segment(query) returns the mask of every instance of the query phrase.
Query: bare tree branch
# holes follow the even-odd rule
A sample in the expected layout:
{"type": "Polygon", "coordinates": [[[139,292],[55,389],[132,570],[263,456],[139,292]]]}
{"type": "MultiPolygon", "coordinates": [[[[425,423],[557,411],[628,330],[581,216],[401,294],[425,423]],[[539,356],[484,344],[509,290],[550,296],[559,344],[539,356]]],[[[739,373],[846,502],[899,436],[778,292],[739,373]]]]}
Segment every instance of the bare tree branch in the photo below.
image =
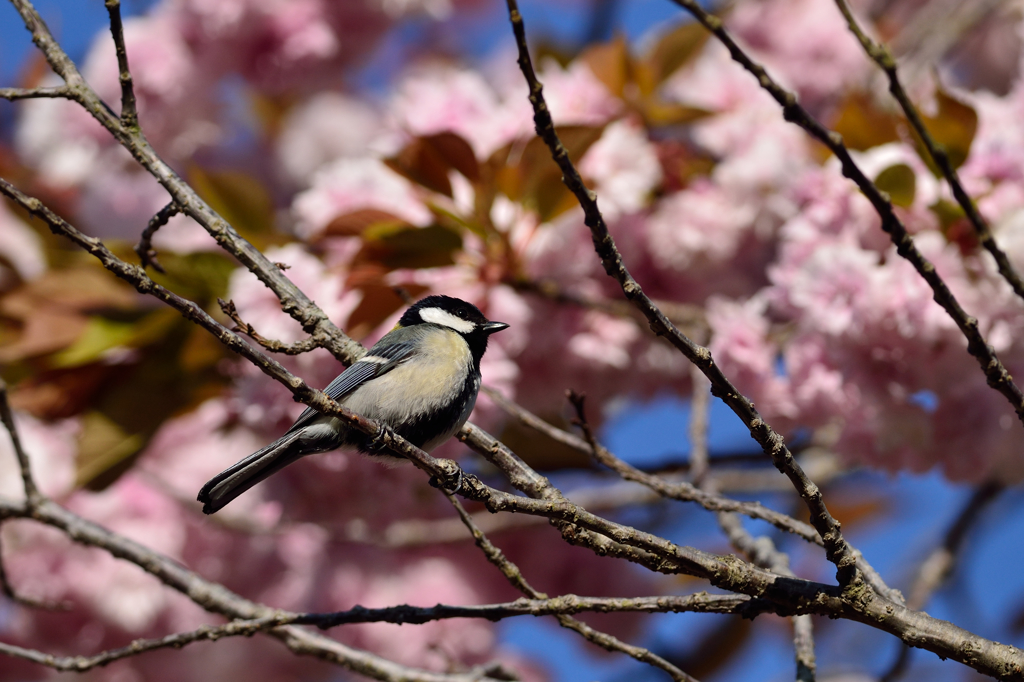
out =
{"type": "Polygon", "coordinates": [[[152,246],[152,239],[158,229],[166,224],[172,217],[180,212],[180,208],[172,201],[155,214],[141,234],[140,240],[134,249],[139,258],[143,268],[152,266],[157,272],[164,273],[164,269],[157,260],[157,255],[152,246]]]}
{"type": "Polygon", "coordinates": [[[204,626],[192,631],[179,633],[156,639],[143,639],[135,640],[127,646],[102,652],[91,656],[58,656],[6,643],[0,642],[0,652],[12,657],[30,661],[63,672],[85,672],[93,668],[107,665],[112,662],[162,648],[180,648],[197,641],[214,641],[222,638],[236,636],[251,636],[256,633],[265,631],[281,624],[277,617],[271,616],[266,618],[233,621],[217,627],[204,626]]]}
{"type": "MultiPolygon", "coordinates": [[[[540,499],[525,498],[489,488],[472,475],[462,474],[461,495],[480,501],[492,512],[511,511],[539,515],[561,522],[563,537],[599,552],[631,560],[663,573],[685,572],[705,578],[719,588],[771,600],[783,614],[805,611],[852,619],[891,633],[942,656],[963,662],[986,674],[997,674],[1009,679],[1024,679],[1024,651],[976,636],[952,624],[906,608],[878,595],[860,581],[840,588],[809,581],[782,577],[728,556],[723,557],[682,546],[595,515],[565,500],[551,484],[521,463],[509,449],[497,447],[490,452],[490,459],[513,472],[519,483],[532,489],[540,499]]],[[[85,236],[39,202],[0,179],[0,191],[41,219],[55,232],[68,237],[141,292],[164,301],[291,390],[299,400],[325,414],[336,416],[364,433],[377,434],[377,425],[337,405],[235,335],[190,301],[181,298],[149,279],[141,268],[117,259],[98,239],[85,236]]],[[[105,548],[115,556],[133,561],[171,586],[188,594],[200,606],[238,618],[254,618],[268,615],[250,608],[240,609],[211,596],[214,589],[228,592],[221,586],[206,584],[196,592],[188,570],[155,562],[151,552],[84,521],[46,500],[35,506],[0,503],[0,518],[31,518],[64,530],[73,540],[105,548]]],[[[285,629],[273,630],[294,652],[311,653],[380,679],[392,679],[399,674],[390,662],[330,641],[319,643],[301,639],[306,634],[285,629]]],[[[445,484],[461,473],[455,462],[435,459],[397,436],[387,435],[384,446],[410,460],[445,484]]]]}
{"type": "MultiPolygon", "coordinates": [[[[997,500],[1005,488],[1001,483],[989,482],[976,488],[945,534],[942,541],[920,564],[915,578],[909,591],[907,602],[908,607],[917,610],[924,609],[933,594],[949,577],[955,568],[963,544],[971,530],[975,528],[985,509],[997,500]]],[[[883,682],[891,682],[901,677],[909,663],[911,651],[910,647],[901,647],[900,652],[890,668],[879,678],[883,682]]]]}
{"type": "Polygon", "coordinates": [[[690,480],[699,489],[707,474],[709,465],[707,441],[708,415],[710,398],[709,385],[706,379],[696,365],[692,365],[691,372],[692,393],[689,435],[690,439],[690,480]]]}
{"type": "Polygon", "coordinates": [[[845,586],[856,578],[855,558],[853,551],[842,535],[840,525],[827,509],[819,489],[806,475],[785,444],[784,439],[763,420],[749,399],[742,395],[714,363],[710,351],[683,334],[653,303],[629,272],[598,208],[596,194],[587,188],[557,134],[530,56],[522,18],[515,0],[507,0],[510,18],[519,53],[518,62],[529,87],[537,134],[543,139],[561,170],[563,182],[577,198],[585,213],[585,224],[590,228],[595,248],[607,273],[619,283],[625,295],[647,318],[653,331],[666,339],[701,370],[711,382],[713,394],[721,399],[737,414],[778,469],[789,478],[810,511],[812,524],[823,539],[827,557],[837,568],[837,580],[845,586]]]}
{"type": "Polygon", "coordinates": [[[123,28],[120,11],[120,0],[105,0],[105,6],[108,12],[110,29],[115,47],[115,51],[118,64],[121,93],[121,105],[120,122],[125,129],[138,132],[139,126],[132,78],[129,68],[123,33],[123,28]]]}
{"type": "Polygon", "coordinates": [[[71,90],[65,86],[58,86],[56,87],[24,88],[0,88],[0,99],[4,99],[12,101],[26,99],[51,98],[71,98],[71,90]]]}
{"type": "Polygon", "coordinates": [[[10,438],[17,461],[27,502],[31,507],[40,502],[43,498],[32,475],[28,456],[23,447],[18,431],[14,422],[13,414],[9,403],[7,385],[0,377],[0,418],[10,438]]]}
{"type": "Polygon", "coordinates": [[[243,321],[233,301],[226,301],[218,298],[218,303],[221,309],[236,325],[233,331],[243,333],[253,339],[262,347],[271,352],[289,355],[297,355],[312,351],[319,346],[315,338],[310,337],[291,344],[263,337],[249,324],[243,321]]]}
{"type": "Polygon", "coordinates": [[[371,609],[358,606],[343,612],[316,614],[281,612],[259,618],[234,620],[218,626],[204,625],[194,630],[151,639],[137,639],[126,646],[87,656],[59,656],[0,642],[0,653],[34,662],[59,671],[82,672],[125,658],[164,648],[178,649],[195,642],[242,636],[248,637],[287,625],[305,624],[327,629],[347,624],[368,623],[421,624],[445,619],[466,618],[497,620],[521,616],[535,617],[593,612],[598,613],[632,612],[647,613],[679,613],[690,612],[753,615],[771,607],[769,603],[740,595],[713,595],[701,592],[692,595],[627,598],[605,598],[585,597],[569,594],[553,598],[520,599],[508,603],[465,606],[437,605],[433,607],[413,607],[408,605],[371,609]]]}
{"type": "Polygon", "coordinates": [[[625,480],[644,485],[665,498],[696,502],[709,511],[733,511],[768,522],[782,530],[796,535],[819,546],[823,544],[819,535],[810,525],[764,506],[757,502],[741,502],[703,491],[686,481],[670,482],[661,477],[643,472],[622,460],[598,443],[596,448],[583,439],[549,424],[527,410],[502,396],[495,390],[484,388],[488,395],[502,408],[528,426],[563,444],[591,457],[614,472],[625,480]]]}
{"type": "Polygon", "coordinates": [[[826,128],[798,103],[796,96],[774,81],[763,66],[753,61],[739,46],[725,28],[721,19],[707,12],[694,0],[671,0],[686,10],[728,49],[733,60],[740,64],[757,79],[760,86],[772,96],[782,108],[784,119],[799,126],[828,148],[841,162],[843,175],[853,181],[873,206],[881,218],[882,228],[890,237],[899,255],[910,262],[932,289],[934,299],[954,321],[968,342],[968,352],[977,360],[990,386],[1002,394],[1010,403],[1020,420],[1024,423],[1024,394],[1016,384],[980,331],[977,319],[965,312],[931,262],[921,254],[903,223],[895,212],[891,202],[863,172],[853,159],[839,134],[826,128]]]}
{"type": "Polygon", "coordinates": [[[896,60],[885,45],[875,41],[865,33],[845,0],[836,0],[836,4],[846,20],[849,28],[861,44],[866,53],[887,76],[890,92],[900,105],[907,119],[947,181],[955,199],[964,211],[981,244],[993,257],[1002,276],[1010,285],[1018,297],[1024,298],[1024,282],[1003,251],[996,243],[987,223],[964,188],[945,148],[936,142],[922,120],[919,112],[906,92],[898,75],[896,60]]]}
{"type": "MultiPolygon", "coordinates": [[[[32,508],[25,504],[0,500],[0,521],[15,518],[25,518],[59,529],[76,543],[99,548],[118,558],[131,562],[157,578],[164,584],[182,593],[205,610],[243,621],[285,620],[291,615],[245,599],[219,584],[204,579],[171,559],[125,537],[121,536],[82,518],[49,500],[44,500],[32,508]]],[[[407,667],[292,625],[284,625],[269,629],[266,633],[280,640],[295,653],[313,656],[345,667],[356,672],[387,682],[415,681],[420,682],[479,682],[489,677],[480,671],[461,674],[439,674],[407,667]]],[[[146,640],[150,642],[145,650],[159,647],[155,644],[165,640],[146,640]]],[[[190,642],[210,638],[206,635],[194,634],[190,642]]],[[[52,658],[47,654],[25,650],[26,656],[37,655],[52,658]]],[[[247,634],[250,626],[239,626],[238,634],[247,634]]],[[[17,655],[15,651],[3,651],[17,655]]]]}
{"type": "MultiPolygon", "coordinates": [[[[631,645],[598,630],[568,615],[560,614],[556,618],[562,627],[575,631],[589,641],[609,651],[625,653],[637,660],[662,670],[678,682],[697,682],[695,679],[665,659],[642,647],[631,645]]],[[[519,568],[504,555],[483,533],[474,523],[459,501],[453,495],[446,495],[458,514],[463,523],[473,536],[475,542],[490,562],[497,567],[511,584],[532,600],[547,600],[547,595],[533,588],[522,574],[519,568]]]]}

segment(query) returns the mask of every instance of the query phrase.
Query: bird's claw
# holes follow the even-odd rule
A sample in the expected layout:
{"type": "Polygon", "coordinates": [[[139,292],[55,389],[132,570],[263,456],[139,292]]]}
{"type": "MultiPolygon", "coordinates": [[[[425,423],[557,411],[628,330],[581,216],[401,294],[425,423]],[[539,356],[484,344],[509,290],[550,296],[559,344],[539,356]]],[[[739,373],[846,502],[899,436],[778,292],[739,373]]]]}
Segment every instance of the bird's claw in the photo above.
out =
{"type": "Polygon", "coordinates": [[[387,449],[386,441],[396,439],[397,435],[387,424],[379,423],[377,432],[367,446],[368,452],[372,454],[379,454],[387,449]]]}
{"type": "Polygon", "coordinates": [[[442,475],[432,476],[429,481],[430,485],[441,490],[450,495],[455,495],[461,490],[464,480],[462,468],[452,460],[439,460],[445,470],[442,475]]]}

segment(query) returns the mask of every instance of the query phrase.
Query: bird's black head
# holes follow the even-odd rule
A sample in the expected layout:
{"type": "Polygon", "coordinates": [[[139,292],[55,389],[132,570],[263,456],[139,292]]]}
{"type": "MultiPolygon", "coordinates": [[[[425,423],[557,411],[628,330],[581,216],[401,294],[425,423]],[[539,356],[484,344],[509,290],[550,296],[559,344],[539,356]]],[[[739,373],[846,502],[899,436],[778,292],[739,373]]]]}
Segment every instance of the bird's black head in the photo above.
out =
{"type": "Polygon", "coordinates": [[[469,344],[477,363],[486,349],[488,336],[509,327],[506,323],[489,321],[476,306],[460,299],[442,295],[432,295],[417,302],[406,311],[398,323],[403,327],[407,327],[419,324],[430,323],[450,328],[464,337],[469,344]]]}

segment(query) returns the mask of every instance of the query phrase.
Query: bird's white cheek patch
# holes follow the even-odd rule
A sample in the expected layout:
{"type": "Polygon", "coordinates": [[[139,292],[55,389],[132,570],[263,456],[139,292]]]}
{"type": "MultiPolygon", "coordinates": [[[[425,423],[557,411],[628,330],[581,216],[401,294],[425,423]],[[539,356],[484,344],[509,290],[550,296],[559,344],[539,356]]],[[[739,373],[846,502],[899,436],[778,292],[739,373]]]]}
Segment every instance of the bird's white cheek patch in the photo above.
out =
{"type": "Polygon", "coordinates": [[[435,307],[421,309],[419,313],[422,320],[426,322],[437,324],[448,327],[460,333],[467,334],[472,332],[477,328],[475,324],[469,321],[461,319],[442,309],[435,307]]]}

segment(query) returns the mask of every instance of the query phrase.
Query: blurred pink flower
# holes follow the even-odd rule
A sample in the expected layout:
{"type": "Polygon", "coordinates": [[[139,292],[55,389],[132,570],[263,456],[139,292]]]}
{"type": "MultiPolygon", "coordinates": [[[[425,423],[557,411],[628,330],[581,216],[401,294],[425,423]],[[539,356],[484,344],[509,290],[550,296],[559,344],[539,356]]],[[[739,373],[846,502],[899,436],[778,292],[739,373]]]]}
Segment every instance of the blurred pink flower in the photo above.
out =
{"type": "Polygon", "coordinates": [[[728,16],[728,25],[754,57],[765,64],[772,76],[797,92],[806,105],[817,106],[850,86],[861,82],[874,67],[834,6],[812,0],[769,0],[764,2],[742,4],[728,16]]]}
{"type": "Polygon", "coordinates": [[[341,158],[366,156],[381,133],[380,114],[363,100],[332,92],[320,92],[290,111],[282,125],[282,131],[277,142],[277,158],[283,172],[289,180],[300,185],[308,185],[317,169],[341,158]]]}
{"type": "Polygon", "coordinates": [[[293,203],[293,211],[297,219],[296,232],[307,240],[318,234],[336,217],[364,209],[375,209],[391,213],[415,225],[427,225],[432,217],[419,195],[419,190],[408,181],[390,169],[378,158],[342,158],[319,170],[313,177],[311,187],[298,195],[293,203]]]}
{"type": "Polygon", "coordinates": [[[579,162],[579,171],[594,184],[593,189],[598,193],[603,214],[607,220],[612,220],[624,213],[632,213],[645,207],[649,202],[653,191],[660,182],[662,175],[661,167],[654,147],[648,140],[645,130],[637,121],[621,120],[608,125],[600,138],[587,152],[579,162]]]}
{"type": "Polygon", "coordinates": [[[47,264],[42,241],[32,229],[12,214],[4,203],[0,203],[0,291],[5,290],[14,285],[16,280],[26,281],[37,277],[46,270],[47,264]]]}

